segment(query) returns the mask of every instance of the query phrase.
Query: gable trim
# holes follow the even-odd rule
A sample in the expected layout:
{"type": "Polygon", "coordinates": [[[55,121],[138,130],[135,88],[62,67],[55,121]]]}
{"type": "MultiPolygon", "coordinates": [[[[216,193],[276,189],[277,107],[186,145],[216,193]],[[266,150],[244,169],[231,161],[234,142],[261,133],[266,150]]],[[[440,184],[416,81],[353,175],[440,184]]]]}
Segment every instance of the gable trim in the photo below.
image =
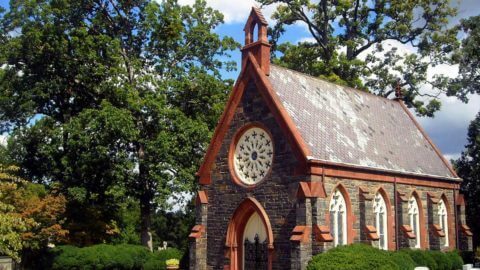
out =
{"type": "Polygon", "coordinates": [[[262,97],[277,121],[277,123],[286,134],[287,140],[292,146],[292,150],[298,158],[299,163],[299,170],[306,170],[307,156],[310,156],[310,151],[307,147],[297,128],[288,114],[281,104],[273,90],[273,88],[258,64],[254,56],[249,52],[247,58],[247,62],[243,68],[239,76],[216,128],[206,152],[204,159],[196,175],[199,179],[199,184],[207,185],[211,183],[211,170],[216,158],[237,108],[243,96],[245,90],[250,79],[253,79],[258,91],[262,97]]]}

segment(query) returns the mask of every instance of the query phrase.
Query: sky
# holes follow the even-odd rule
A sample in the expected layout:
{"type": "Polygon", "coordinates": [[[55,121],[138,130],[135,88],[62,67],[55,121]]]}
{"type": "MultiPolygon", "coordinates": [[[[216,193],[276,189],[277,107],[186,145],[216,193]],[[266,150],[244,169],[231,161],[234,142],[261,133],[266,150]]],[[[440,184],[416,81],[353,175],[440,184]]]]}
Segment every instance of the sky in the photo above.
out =
{"type": "MultiPolygon", "coordinates": [[[[416,117],[434,142],[448,159],[454,158],[458,158],[466,143],[467,129],[469,124],[480,110],[480,95],[470,96],[470,101],[467,105],[452,97],[441,96],[442,108],[433,118],[416,117]]],[[[243,27],[252,6],[260,6],[255,0],[207,0],[207,3],[212,7],[222,12],[225,17],[225,23],[219,26],[215,31],[221,36],[230,36],[243,45],[244,39],[243,27]]],[[[458,8],[458,15],[450,20],[450,24],[456,24],[462,18],[480,14],[480,4],[479,0],[453,0],[452,5],[458,8]]],[[[300,24],[296,24],[287,28],[285,35],[279,41],[295,43],[311,40],[311,37],[306,27],[300,24]]],[[[458,68],[449,66],[441,66],[433,68],[429,73],[429,77],[436,73],[451,75],[458,73],[458,68]]],[[[271,26],[275,22],[270,18],[276,6],[262,7],[262,11],[271,26]]],[[[388,45],[398,47],[400,51],[411,52],[413,48],[391,41],[388,45]]],[[[240,51],[231,52],[231,59],[237,61],[237,66],[240,66],[240,51]]],[[[223,72],[224,77],[234,79],[238,76],[239,70],[232,72],[223,72]]],[[[0,0],[0,6],[8,7],[8,0],[0,0]]],[[[191,4],[195,0],[178,0],[182,4],[191,4]]],[[[5,140],[5,135],[0,135],[0,143],[5,140]]],[[[428,86],[424,90],[429,91],[428,86]]]]}

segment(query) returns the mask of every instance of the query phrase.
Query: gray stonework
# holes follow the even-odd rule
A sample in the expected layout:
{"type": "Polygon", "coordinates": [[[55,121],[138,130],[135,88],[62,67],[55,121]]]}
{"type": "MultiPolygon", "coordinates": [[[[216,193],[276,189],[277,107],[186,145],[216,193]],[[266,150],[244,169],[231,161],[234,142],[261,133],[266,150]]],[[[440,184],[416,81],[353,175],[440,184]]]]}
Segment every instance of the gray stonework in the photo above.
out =
{"type": "Polygon", "coordinates": [[[207,269],[224,269],[224,265],[228,265],[228,260],[224,257],[227,229],[228,223],[239,204],[248,197],[252,197],[259,201],[270,219],[274,238],[274,256],[273,269],[282,269],[291,264],[291,244],[290,239],[291,233],[296,224],[297,214],[297,200],[295,196],[298,181],[305,180],[304,176],[294,176],[293,171],[296,164],[296,160],[284,133],[278,125],[274,117],[260,95],[256,90],[254,84],[250,82],[237,109],[216,159],[216,166],[212,169],[211,184],[204,187],[209,197],[208,222],[207,231],[208,237],[207,246],[207,269]],[[270,131],[274,140],[274,160],[272,170],[265,180],[252,190],[241,187],[233,182],[228,167],[228,152],[232,139],[239,128],[251,122],[260,122],[270,131]]]}
{"type": "MultiPolygon", "coordinates": [[[[330,197],[336,186],[341,183],[348,192],[352,206],[354,238],[353,242],[371,243],[364,234],[364,225],[373,225],[373,202],[362,197],[359,188],[366,188],[373,197],[381,186],[388,196],[393,213],[397,212],[398,225],[408,224],[407,203],[399,200],[395,206],[394,183],[346,179],[316,176],[294,175],[294,171],[297,161],[284,133],[261,96],[256,90],[254,83],[249,83],[225,136],[211,172],[211,184],[200,187],[208,193],[208,215],[206,206],[197,206],[202,209],[197,210],[197,223],[207,226],[204,237],[191,242],[191,269],[223,269],[230,261],[225,255],[227,250],[225,246],[228,223],[238,206],[248,197],[255,198],[265,210],[271,223],[274,242],[273,269],[286,269],[287,265],[292,269],[304,269],[312,255],[325,251],[333,247],[333,243],[321,243],[316,241],[312,229],[311,242],[303,243],[289,241],[295,225],[313,226],[317,225],[326,225],[330,197]],[[237,130],[250,122],[258,122],[264,125],[271,133],[274,140],[275,154],[272,170],[265,180],[253,189],[247,189],[234,183],[230,174],[228,162],[228,151],[233,138],[237,130]],[[327,197],[300,200],[295,197],[299,181],[323,181],[327,197]]],[[[420,196],[424,214],[430,213],[433,221],[437,213],[432,209],[428,209],[427,192],[435,194],[439,199],[443,193],[448,199],[449,209],[454,209],[453,190],[398,184],[396,188],[409,196],[415,189],[420,196]]],[[[398,237],[400,247],[412,247],[412,241],[406,239],[404,233],[400,231],[393,241],[398,237]]],[[[428,245],[437,245],[429,234],[431,221],[424,223],[428,245]]],[[[392,220],[393,228],[387,228],[395,233],[397,220],[392,220]]],[[[464,241],[468,247],[468,237],[464,241]]],[[[455,228],[450,228],[455,235],[455,228]]],[[[428,221],[427,215],[424,220],[428,221]]]]}

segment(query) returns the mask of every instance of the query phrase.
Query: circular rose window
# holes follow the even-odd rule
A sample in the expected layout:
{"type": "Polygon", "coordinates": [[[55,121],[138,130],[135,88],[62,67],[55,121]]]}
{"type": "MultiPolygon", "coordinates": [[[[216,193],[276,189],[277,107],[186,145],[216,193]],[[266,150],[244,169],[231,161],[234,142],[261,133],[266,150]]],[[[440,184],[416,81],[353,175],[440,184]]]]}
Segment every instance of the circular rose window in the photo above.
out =
{"type": "Polygon", "coordinates": [[[241,134],[235,146],[235,149],[233,157],[233,162],[234,172],[241,182],[247,185],[253,185],[258,183],[263,180],[270,170],[273,159],[273,142],[268,132],[259,127],[251,127],[241,134]]]}

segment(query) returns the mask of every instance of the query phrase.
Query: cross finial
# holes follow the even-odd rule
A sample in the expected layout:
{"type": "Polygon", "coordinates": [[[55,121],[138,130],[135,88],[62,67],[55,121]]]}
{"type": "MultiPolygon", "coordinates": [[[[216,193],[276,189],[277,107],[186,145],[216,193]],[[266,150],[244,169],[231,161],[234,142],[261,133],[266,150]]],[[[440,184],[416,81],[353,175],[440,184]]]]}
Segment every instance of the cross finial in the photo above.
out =
{"type": "Polygon", "coordinates": [[[403,99],[403,93],[401,88],[400,79],[398,79],[396,83],[395,90],[395,95],[396,99],[403,99]]]}

